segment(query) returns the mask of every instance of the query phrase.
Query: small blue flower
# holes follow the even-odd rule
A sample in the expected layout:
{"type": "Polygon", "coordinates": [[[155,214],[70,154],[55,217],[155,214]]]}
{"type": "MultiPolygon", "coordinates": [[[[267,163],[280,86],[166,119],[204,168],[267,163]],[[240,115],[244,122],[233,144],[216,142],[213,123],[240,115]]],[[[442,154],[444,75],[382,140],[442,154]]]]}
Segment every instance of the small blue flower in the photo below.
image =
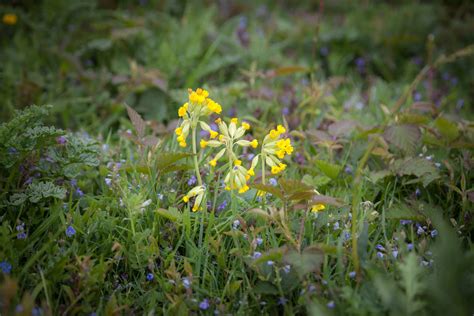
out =
{"type": "Polygon", "coordinates": [[[71,237],[76,234],[76,231],[73,226],[71,226],[71,225],[67,227],[66,232],[67,237],[71,237]]]}
{"type": "Polygon", "coordinates": [[[21,232],[17,234],[17,239],[23,240],[27,238],[27,234],[25,232],[21,232]]]}
{"type": "Polygon", "coordinates": [[[269,183],[273,186],[277,186],[277,180],[274,178],[270,178],[269,181],[269,183]]]}
{"type": "Polygon", "coordinates": [[[32,312],[32,316],[38,316],[42,315],[43,311],[40,307],[37,307],[33,308],[32,312]]]}
{"type": "Polygon", "coordinates": [[[410,220],[400,220],[400,224],[403,225],[409,225],[413,222],[410,220]]]}
{"type": "Polygon", "coordinates": [[[76,196],[81,197],[84,195],[83,191],[79,188],[77,188],[75,192],[76,196]]]}
{"type": "Polygon", "coordinates": [[[344,234],[344,240],[346,241],[350,239],[351,237],[351,235],[349,231],[345,231],[344,234]]]}
{"type": "Polygon", "coordinates": [[[228,203],[227,200],[224,200],[219,206],[218,204],[217,210],[220,212],[225,210],[227,206],[228,203]]]}
{"type": "Polygon", "coordinates": [[[262,245],[263,243],[263,239],[259,237],[257,237],[256,240],[257,245],[262,245]]]}
{"type": "Polygon", "coordinates": [[[349,271],[349,277],[352,279],[356,277],[356,272],[355,271],[351,271],[350,273],[349,271]]]}
{"type": "Polygon", "coordinates": [[[20,304],[16,306],[15,311],[17,313],[22,313],[24,311],[24,307],[20,304]]]}
{"type": "Polygon", "coordinates": [[[191,280],[190,282],[189,278],[185,277],[182,280],[183,286],[187,289],[189,289],[191,286],[191,280]]]}
{"type": "Polygon", "coordinates": [[[335,231],[340,229],[340,226],[338,221],[336,221],[333,225],[333,230],[335,231]]]}
{"type": "Polygon", "coordinates": [[[108,178],[103,179],[105,180],[106,185],[110,187],[112,183],[112,179],[108,178]]]}
{"type": "Polygon", "coordinates": [[[270,260],[268,260],[267,263],[268,266],[273,266],[274,265],[274,261],[270,260]]]}
{"type": "Polygon", "coordinates": [[[210,306],[209,301],[208,299],[204,299],[204,300],[200,302],[199,307],[202,310],[207,310],[209,307],[210,306]]]}
{"type": "Polygon", "coordinates": [[[351,175],[353,171],[351,166],[347,165],[344,170],[345,173],[350,175],[350,173],[351,175]]]}
{"type": "Polygon", "coordinates": [[[163,200],[164,197],[163,194],[159,193],[158,192],[157,197],[159,200],[163,200]]]}
{"type": "Polygon", "coordinates": [[[433,230],[432,230],[430,234],[432,238],[434,238],[438,235],[438,231],[435,229],[433,230]]]}
{"type": "Polygon", "coordinates": [[[280,297],[278,300],[278,305],[285,305],[288,301],[288,299],[284,297],[280,297]]]}
{"type": "Polygon", "coordinates": [[[381,252],[377,252],[376,256],[378,257],[376,258],[383,259],[384,258],[384,254],[381,252]]]}
{"type": "Polygon", "coordinates": [[[408,243],[410,244],[407,244],[407,250],[410,251],[414,249],[414,245],[412,243],[408,243]]]}
{"type": "Polygon", "coordinates": [[[392,255],[396,260],[398,256],[398,249],[397,251],[396,249],[392,251],[392,255]]]}
{"type": "Polygon", "coordinates": [[[327,303],[327,307],[330,309],[336,308],[335,307],[335,302],[333,301],[331,301],[327,303]]]}
{"type": "Polygon", "coordinates": [[[196,176],[194,175],[192,175],[189,179],[187,183],[188,183],[189,186],[191,186],[195,184],[196,184],[197,180],[196,176]]]}
{"type": "Polygon", "coordinates": [[[154,277],[155,276],[151,273],[148,273],[146,277],[147,280],[149,281],[153,281],[154,277]]]}
{"type": "Polygon", "coordinates": [[[424,234],[426,232],[424,230],[420,225],[417,230],[417,234],[420,235],[424,234]]]}
{"type": "Polygon", "coordinates": [[[385,251],[385,249],[382,245],[378,244],[376,245],[376,249],[377,249],[381,251],[385,251]]]}
{"type": "Polygon", "coordinates": [[[252,159],[256,156],[254,155],[256,154],[251,153],[247,154],[247,157],[248,161],[254,160],[252,159]]]}
{"type": "Polygon", "coordinates": [[[283,267],[283,271],[287,274],[290,273],[291,269],[291,266],[290,265],[286,265],[283,267]]]}
{"type": "Polygon", "coordinates": [[[8,261],[4,260],[5,261],[0,262],[0,270],[5,274],[10,274],[12,269],[12,266],[8,261]]]}
{"type": "Polygon", "coordinates": [[[417,189],[416,187],[415,194],[418,199],[421,195],[421,190],[418,188],[417,189]]]}
{"type": "Polygon", "coordinates": [[[323,56],[327,56],[329,54],[329,50],[328,47],[324,46],[320,48],[320,54],[323,56]]]}
{"type": "Polygon", "coordinates": [[[255,251],[252,256],[253,259],[257,259],[261,257],[262,256],[261,252],[255,251]]]}

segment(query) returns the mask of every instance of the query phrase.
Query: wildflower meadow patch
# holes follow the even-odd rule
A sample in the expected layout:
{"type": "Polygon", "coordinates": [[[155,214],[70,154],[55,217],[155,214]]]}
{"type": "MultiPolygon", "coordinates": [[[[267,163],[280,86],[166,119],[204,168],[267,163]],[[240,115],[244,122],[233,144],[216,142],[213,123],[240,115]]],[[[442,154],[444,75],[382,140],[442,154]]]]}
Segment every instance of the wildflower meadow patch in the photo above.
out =
{"type": "Polygon", "coordinates": [[[0,81],[0,315],[255,315],[469,315],[474,313],[474,258],[472,234],[474,226],[473,151],[474,138],[472,81],[474,65],[473,8],[469,1],[421,3],[304,1],[296,3],[248,2],[103,1],[25,1],[0,4],[0,81]]]}

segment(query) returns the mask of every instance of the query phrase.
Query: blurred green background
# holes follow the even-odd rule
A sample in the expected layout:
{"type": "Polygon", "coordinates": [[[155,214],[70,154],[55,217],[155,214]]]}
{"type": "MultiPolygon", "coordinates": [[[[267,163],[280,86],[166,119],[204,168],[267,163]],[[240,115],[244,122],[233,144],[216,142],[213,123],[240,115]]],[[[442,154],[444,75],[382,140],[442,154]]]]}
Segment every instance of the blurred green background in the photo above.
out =
{"type": "MultiPolygon", "coordinates": [[[[470,1],[273,1],[130,1],[108,0],[71,1],[57,0],[33,1],[0,1],[0,15],[15,14],[18,18],[15,24],[2,23],[0,27],[0,121],[12,118],[13,110],[35,104],[53,104],[56,124],[69,129],[105,133],[120,126],[120,120],[126,116],[123,104],[127,103],[147,118],[167,123],[173,116],[187,87],[207,86],[227,109],[233,108],[245,114],[255,114],[269,106],[285,111],[302,103],[301,91],[316,82],[342,83],[334,94],[339,105],[361,99],[362,103],[391,103],[422,67],[441,54],[452,52],[474,42],[474,3],[470,1]],[[370,100],[373,87],[385,95],[387,99],[370,100]]],[[[474,59],[470,57],[433,71],[416,92],[414,101],[427,101],[453,111],[469,113],[474,94],[474,59]]]]}

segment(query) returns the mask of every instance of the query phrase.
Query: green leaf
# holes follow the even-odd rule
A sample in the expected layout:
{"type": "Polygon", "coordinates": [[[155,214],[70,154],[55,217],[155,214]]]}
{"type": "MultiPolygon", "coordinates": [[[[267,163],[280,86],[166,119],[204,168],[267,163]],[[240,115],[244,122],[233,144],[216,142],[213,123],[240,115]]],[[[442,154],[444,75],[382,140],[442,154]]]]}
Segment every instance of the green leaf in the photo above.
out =
{"type": "Polygon", "coordinates": [[[396,160],[391,166],[392,171],[397,174],[401,176],[408,175],[413,175],[419,178],[423,183],[425,187],[430,183],[435,180],[441,177],[438,170],[431,161],[419,157],[414,158],[408,158],[396,160]]]}
{"type": "Polygon", "coordinates": [[[179,152],[164,152],[160,154],[159,155],[156,162],[158,170],[162,172],[168,171],[167,169],[171,168],[176,162],[184,158],[192,156],[193,155],[189,153],[179,152]]]}
{"type": "Polygon", "coordinates": [[[340,173],[342,169],[342,166],[334,164],[321,160],[316,160],[316,166],[327,176],[333,180],[337,178],[340,173]]]}
{"type": "Polygon", "coordinates": [[[421,134],[418,126],[405,124],[406,125],[394,125],[390,126],[385,130],[384,134],[384,138],[390,143],[407,153],[413,153],[418,145],[421,134]]]}
{"type": "Polygon", "coordinates": [[[438,130],[443,137],[449,142],[454,140],[459,137],[459,130],[456,124],[453,122],[445,118],[440,116],[435,121],[435,125],[438,130]]]}
{"type": "Polygon", "coordinates": [[[161,216],[174,222],[178,223],[182,221],[182,215],[176,208],[172,208],[166,209],[160,208],[155,210],[156,213],[161,216]]]}
{"type": "Polygon", "coordinates": [[[419,296],[423,294],[425,288],[425,284],[421,280],[424,270],[418,263],[416,255],[412,252],[405,259],[402,263],[398,263],[398,267],[401,273],[401,278],[400,283],[404,289],[406,298],[405,300],[406,315],[415,315],[424,307],[425,303],[421,300],[419,296]]]}
{"type": "Polygon", "coordinates": [[[275,285],[274,286],[271,282],[265,281],[258,281],[254,288],[253,287],[253,292],[257,294],[277,295],[279,294],[279,292],[275,285]]]}

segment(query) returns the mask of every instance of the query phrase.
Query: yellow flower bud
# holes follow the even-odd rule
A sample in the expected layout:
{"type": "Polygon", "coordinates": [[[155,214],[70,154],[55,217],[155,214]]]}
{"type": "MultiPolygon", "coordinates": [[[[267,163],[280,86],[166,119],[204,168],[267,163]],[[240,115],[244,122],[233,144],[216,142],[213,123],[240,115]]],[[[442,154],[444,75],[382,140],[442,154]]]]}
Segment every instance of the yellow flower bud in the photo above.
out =
{"type": "Polygon", "coordinates": [[[200,146],[202,149],[206,148],[208,143],[207,141],[202,139],[200,142],[200,146]]]}
{"type": "Polygon", "coordinates": [[[316,204],[312,206],[311,211],[316,213],[320,211],[325,209],[325,206],[322,204],[316,204]]]}
{"type": "Polygon", "coordinates": [[[240,188],[238,192],[240,193],[238,194],[240,194],[244,193],[249,190],[249,187],[246,185],[244,185],[244,186],[240,188]]]}
{"type": "Polygon", "coordinates": [[[247,172],[248,175],[253,176],[255,175],[254,169],[252,168],[250,168],[247,172]]]}
{"type": "Polygon", "coordinates": [[[231,119],[231,123],[238,124],[238,118],[235,118],[235,117],[231,119]]]}
{"type": "Polygon", "coordinates": [[[237,159],[234,161],[234,165],[239,166],[241,166],[242,162],[241,160],[237,159]]]}
{"type": "Polygon", "coordinates": [[[282,125],[278,125],[277,127],[277,131],[281,134],[285,133],[286,131],[286,130],[282,125]]]}
{"type": "Polygon", "coordinates": [[[271,171],[272,174],[277,174],[282,170],[277,166],[272,166],[271,171]]]}
{"type": "Polygon", "coordinates": [[[182,134],[182,129],[183,128],[179,127],[175,129],[175,133],[177,136],[181,136],[182,134]]]}
{"type": "Polygon", "coordinates": [[[16,14],[10,13],[8,13],[3,15],[2,22],[7,25],[15,25],[17,22],[18,18],[16,14]]]}
{"type": "Polygon", "coordinates": [[[183,142],[179,142],[179,146],[182,147],[186,147],[186,145],[187,145],[185,141],[181,141],[183,142]]]}
{"type": "Polygon", "coordinates": [[[258,144],[258,140],[257,139],[253,139],[250,143],[250,146],[253,148],[257,148],[258,144]]]}
{"type": "Polygon", "coordinates": [[[215,138],[218,136],[218,132],[211,130],[210,133],[210,138],[214,139],[215,138]]]}
{"type": "Polygon", "coordinates": [[[249,130],[250,128],[250,124],[246,123],[248,122],[244,122],[243,121],[242,126],[245,130],[249,130]]]}
{"type": "Polygon", "coordinates": [[[210,165],[214,167],[215,167],[217,163],[218,162],[214,159],[210,161],[209,164],[210,165]]]}
{"type": "Polygon", "coordinates": [[[183,202],[187,203],[189,201],[189,197],[186,195],[182,198],[183,202]]]}

